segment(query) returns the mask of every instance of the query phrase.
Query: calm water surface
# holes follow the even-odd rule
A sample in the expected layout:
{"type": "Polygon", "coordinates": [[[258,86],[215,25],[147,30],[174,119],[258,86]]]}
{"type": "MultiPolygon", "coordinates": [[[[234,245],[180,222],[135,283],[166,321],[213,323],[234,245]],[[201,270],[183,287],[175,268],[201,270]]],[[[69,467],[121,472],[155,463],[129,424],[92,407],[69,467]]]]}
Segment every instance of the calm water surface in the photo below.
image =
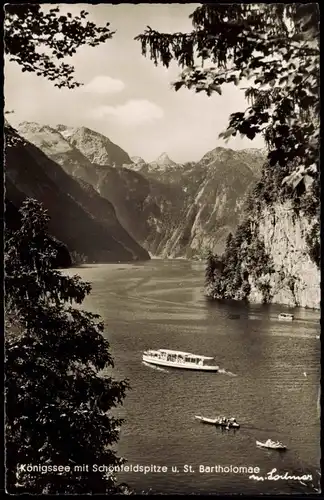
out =
{"type": "Polygon", "coordinates": [[[295,321],[291,323],[278,322],[278,312],[289,310],[282,306],[245,305],[238,303],[219,303],[206,301],[203,295],[204,266],[200,263],[177,260],[153,260],[138,264],[114,264],[87,266],[67,271],[92,282],[94,288],[82,307],[102,315],[106,326],[105,334],[110,341],[115,363],[114,378],[128,378],[132,387],[117,414],[125,419],[117,448],[120,456],[124,456],[131,465],[147,465],[168,466],[168,473],[156,472],[146,474],[133,472],[119,474],[118,478],[139,492],[191,494],[206,493],[286,493],[312,491],[312,482],[317,486],[320,457],[320,420],[317,402],[320,376],[320,341],[316,338],[320,333],[319,312],[294,308],[295,321]],[[142,351],[150,348],[168,348],[214,356],[221,369],[220,373],[205,373],[151,368],[141,362],[142,351]],[[276,468],[279,474],[312,474],[313,480],[304,485],[295,480],[259,481],[250,479],[248,474],[199,472],[199,465],[243,467],[260,467],[260,477],[276,468]],[[242,426],[238,431],[225,431],[201,424],[193,418],[198,414],[211,417],[218,415],[235,416],[242,426]],[[255,441],[268,438],[284,442],[289,449],[284,453],[257,449],[255,441]],[[191,465],[192,472],[184,472],[184,465],[191,465]],[[241,315],[239,319],[229,319],[233,313],[241,315]],[[172,466],[178,468],[179,472],[172,472],[172,466]]]}

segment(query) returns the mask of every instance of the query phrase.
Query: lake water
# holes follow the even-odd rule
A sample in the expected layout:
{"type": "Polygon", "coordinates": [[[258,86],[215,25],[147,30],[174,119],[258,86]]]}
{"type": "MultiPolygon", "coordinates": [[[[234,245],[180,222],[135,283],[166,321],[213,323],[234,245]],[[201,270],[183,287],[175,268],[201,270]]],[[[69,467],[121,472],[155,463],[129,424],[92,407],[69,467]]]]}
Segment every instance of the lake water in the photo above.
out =
{"type": "Polygon", "coordinates": [[[320,333],[319,312],[303,309],[294,309],[295,320],[290,323],[277,321],[278,312],[289,311],[283,306],[246,305],[233,302],[210,302],[203,297],[204,264],[179,260],[152,260],[146,263],[97,265],[69,270],[69,274],[79,274],[84,280],[92,282],[93,290],[84,303],[83,308],[100,314],[104,320],[115,363],[114,378],[129,378],[132,389],[128,392],[123,406],[117,410],[118,416],[125,418],[117,448],[119,455],[125,457],[130,465],[168,467],[168,472],[125,472],[118,475],[119,480],[125,482],[136,491],[167,494],[299,493],[313,491],[312,483],[317,485],[320,460],[320,419],[318,403],[320,372],[320,340],[316,338],[320,333]],[[214,356],[221,369],[219,373],[209,373],[153,368],[144,365],[141,358],[143,351],[150,348],[167,348],[214,356]],[[221,414],[236,417],[242,427],[237,431],[223,431],[212,426],[200,424],[193,416],[200,414],[211,417],[221,414]],[[304,485],[295,479],[261,480],[251,479],[248,473],[233,472],[234,467],[258,467],[260,477],[277,468],[276,474],[312,475],[313,480],[306,480],[304,485]],[[256,440],[264,441],[268,438],[281,441],[289,448],[284,453],[256,448],[256,440]],[[218,472],[202,472],[202,466],[218,466],[218,472]],[[232,314],[240,315],[239,319],[229,319],[232,314]],[[185,472],[184,465],[191,466],[191,471],[185,472]],[[232,472],[220,469],[232,466],[232,472]]]}

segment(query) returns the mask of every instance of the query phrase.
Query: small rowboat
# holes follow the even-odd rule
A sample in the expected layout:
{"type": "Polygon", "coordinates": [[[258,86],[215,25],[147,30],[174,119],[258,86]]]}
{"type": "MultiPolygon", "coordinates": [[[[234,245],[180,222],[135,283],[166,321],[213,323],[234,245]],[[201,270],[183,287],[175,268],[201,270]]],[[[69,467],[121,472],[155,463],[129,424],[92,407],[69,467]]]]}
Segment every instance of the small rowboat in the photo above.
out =
{"type": "Polygon", "coordinates": [[[294,317],[294,316],[295,315],[286,313],[282,313],[278,315],[278,319],[282,321],[293,321],[294,317]]]}
{"type": "Polygon", "coordinates": [[[268,439],[268,440],[264,442],[256,441],[256,445],[259,447],[263,448],[280,450],[282,451],[287,449],[287,447],[280,442],[279,441],[275,442],[270,439],[268,439]]]}
{"type": "Polygon", "coordinates": [[[227,419],[223,420],[219,418],[214,418],[214,419],[201,416],[195,416],[195,419],[199,420],[201,423],[213,425],[222,427],[227,428],[238,428],[241,426],[233,419],[227,419]]]}

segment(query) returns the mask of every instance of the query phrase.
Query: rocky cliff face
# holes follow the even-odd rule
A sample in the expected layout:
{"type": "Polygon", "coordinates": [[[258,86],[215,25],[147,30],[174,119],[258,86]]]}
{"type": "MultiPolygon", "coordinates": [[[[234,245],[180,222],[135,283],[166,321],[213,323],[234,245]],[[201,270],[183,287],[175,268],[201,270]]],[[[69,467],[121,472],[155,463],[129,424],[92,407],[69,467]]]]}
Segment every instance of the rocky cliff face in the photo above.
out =
{"type": "Polygon", "coordinates": [[[170,159],[166,153],[162,153],[157,160],[148,164],[140,156],[131,160],[127,153],[100,134],[83,127],[79,129],[73,129],[60,125],[55,128],[43,126],[37,124],[23,123],[19,128],[20,133],[63,167],[67,173],[92,185],[97,192],[112,203],[115,208],[118,219],[129,234],[153,255],[165,257],[201,257],[207,249],[222,250],[229,232],[234,230],[240,220],[246,193],[250,186],[258,177],[264,157],[263,153],[257,150],[234,151],[226,148],[217,148],[204,156],[200,162],[181,165],[170,159]]]}
{"type": "Polygon", "coordinates": [[[169,169],[173,167],[178,166],[177,165],[174,161],[170,159],[166,152],[163,152],[157,159],[149,164],[151,168],[155,170],[159,170],[163,171],[166,169],[170,170],[169,169]]]}
{"type": "Polygon", "coordinates": [[[250,155],[248,150],[236,151],[224,148],[216,148],[208,153],[197,163],[176,164],[164,154],[155,162],[143,165],[138,172],[151,181],[159,182],[174,189],[174,196],[172,220],[177,221],[174,226],[166,225],[167,230],[165,238],[158,243],[157,250],[161,256],[183,256],[190,257],[203,255],[209,250],[220,253],[224,248],[229,232],[234,231],[243,216],[246,199],[246,194],[250,188],[259,177],[264,157],[263,151],[252,150],[250,155]]]}
{"type": "MultiPolygon", "coordinates": [[[[264,274],[261,280],[269,285],[268,292],[271,297],[271,302],[282,304],[293,307],[298,306],[319,309],[320,303],[320,271],[310,257],[306,238],[312,226],[306,217],[294,217],[291,203],[277,204],[270,208],[266,206],[259,217],[258,236],[264,244],[265,252],[269,255],[272,265],[272,271],[269,275],[264,274]]],[[[264,295],[260,289],[259,282],[251,276],[250,281],[251,288],[250,301],[259,303],[263,301],[264,295]]]]}
{"type": "MultiPolygon", "coordinates": [[[[5,131],[6,137],[5,162],[6,166],[6,200],[17,209],[26,197],[32,197],[40,201],[48,210],[51,217],[50,226],[50,233],[60,241],[66,244],[69,250],[78,254],[83,255],[91,261],[105,262],[141,260],[149,259],[149,255],[127,232],[120,224],[116,216],[114,208],[108,200],[101,197],[95,189],[87,182],[71,177],[56,163],[47,156],[39,149],[24,139],[13,129],[7,126],[5,131]]],[[[37,141],[42,145],[42,149],[48,151],[51,147],[55,148],[57,154],[71,154],[71,147],[61,142],[60,136],[54,134],[53,141],[49,144],[46,130],[37,130],[37,141]]]]}
{"type": "Polygon", "coordinates": [[[283,199],[269,204],[263,201],[260,205],[250,209],[233,237],[229,238],[224,254],[216,258],[210,255],[207,270],[208,277],[206,287],[207,296],[217,299],[223,299],[246,300],[257,303],[274,303],[286,305],[290,307],[305,307],[315,309],[320,309],[320,275],[318,237],[313,231],[316,218],[303,210],[297,211],[292,201],[283,199]]]}
{"type": "Polygon", "coordinates": [[[85,128],[81,129],[69,129],[61,125],[56,128],[25,122],[19,126],[19,132],[26,138],[62,167],[64,171],[75,179],[90,184],[100,197],[112,203],[116,211],[117,217],[125,230],[138,242],[144,242],[150,231],[148,220],[152,214],[158,214],[159,208],[148,198],[150,191],[149,182],[141,175],[120,165],[124,160],[132,163],[126,152],[120,152],[118,147],[118,164],[106,164],[92,163],[93,157],[102,162],[111,162],[116,159],[114,144],[111,152],[110,147],[113,143],[99,134],[85,128]]]}
{"type": "Polygon", "coordinates": [[[89,159],[90,162],[95,164],[102,165],[123,166],[121,165],[131,163],[131,160],[128,154],[121,148],[113,143],[105,136],[85,127],[75,128],[70,128],[63,125],[58,125],[57,129],[67,141],[89,159]]]}
{"type": "Polygon", "coordinates": [[[135,157],[131,157],[132,167],[132,169],[136,171],[136,170],[140,170],[145,164],[146,163],[143,158],[142,158],[138,156],[133,156],[135,157]]]}

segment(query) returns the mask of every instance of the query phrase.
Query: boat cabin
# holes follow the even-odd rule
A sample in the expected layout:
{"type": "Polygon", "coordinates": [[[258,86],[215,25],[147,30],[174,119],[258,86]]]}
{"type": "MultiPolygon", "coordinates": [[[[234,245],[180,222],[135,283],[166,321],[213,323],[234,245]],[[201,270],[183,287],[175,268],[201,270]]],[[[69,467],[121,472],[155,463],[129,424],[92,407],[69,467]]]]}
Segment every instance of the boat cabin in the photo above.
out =
{"type": "Polygon", "coordinates": [[[176,364],[188,363],[191,364],[204,365],[204,360],[212,360],[214,357],[203,356],[185,352],[166,349],[162,349],[158,350],[150,350],[145,352],[145,354],[150,356],[150,357],[166,361],[172,362],[176,364]]]}

